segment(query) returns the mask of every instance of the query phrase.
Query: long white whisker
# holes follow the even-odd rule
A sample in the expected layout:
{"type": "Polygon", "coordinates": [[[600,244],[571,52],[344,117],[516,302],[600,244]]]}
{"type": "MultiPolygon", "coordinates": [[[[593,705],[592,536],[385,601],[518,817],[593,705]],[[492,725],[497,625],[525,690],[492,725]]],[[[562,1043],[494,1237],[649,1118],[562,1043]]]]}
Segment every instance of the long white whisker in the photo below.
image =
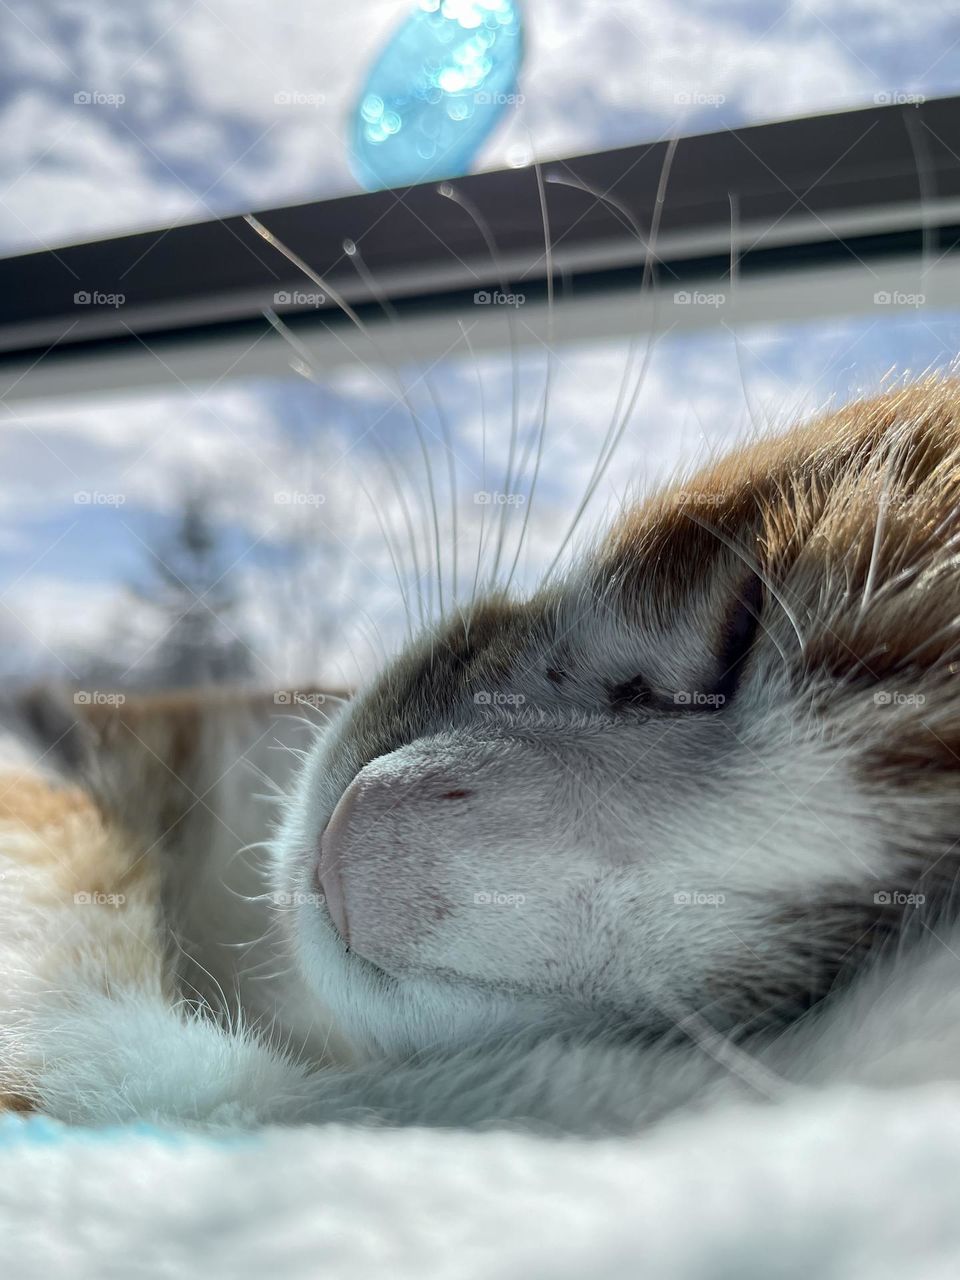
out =
{"type": "Polygon", "coordinates": [[[548,210],[541,166],[534,162],[543,227],[547,298],[547,357],[534,470],[526,497],[524,516],[513,560],[503,588],[505,594],[509,591],[521,554],[529,525],[530,515],[542,461],[553,370],[553,346],[554,300],[552,247],[548,210]]]}
{"type": "MultiPolygon", "coordinates": [[[[486,493],[487,414],[486,397],[480,368],[470,340],[468,331],[461,321],[460,327],[475,369],[481,414],[481,489],[486,493]]],[[[481,503],[480,527],[470,600],[471,605],[475,602],[483,554],[486,518],[486,503],[481,503]]],[[[469,634],[465,639],[469,640],[469,634]]]]}
{"type": "Polygon", "coordinates": [[[392,531],[388,530],[383,517],[378,506],[362,478],[357,475],[355,479],[365,496],[373,512],[388,552],[397,582],[405,612],[406,628],[408,638],[412,633],[412,621],[406,587],[396,554],[392,531]]]}
{"type": "MultiPolygon", "coordinates": [[[[505,307],[511,358],[511,421],[504,489],[505,495],[511,491],[519,431],[519,369],[516,321],[512,306],[505,307]]],[[[505,295],[510,291],[496,242],[486,220],[473,203],[449,183],[442,183],[437,189],[439,194],[459,205],[472,220],[483,240],[497,276],[501,291],[505,295]]],[[[508,504],[503,502],[499,514],[497,539],[495,544],[494,561],[489,574],[490,583],[495,582],[499,574],[504,545],[508,504]]]]}
{"type": "MultiPolygon", "coordinates": [[[[294,370],[317,385],[321,382],[313,363],[310,352],[289,327],[271,308],[265,308],[263,314],[272,327],[297,355],[299,359],[293,364],[294,370]]],[[[408,633],[413,630],[408,595],[394,550],[394,542],[385,527],[378,508],[361,478],[355,473],[356,479],[371,505],[385,541],[397,579],[405,612],[408,633]]],[[[407,512],[407,530],[416,579],[419,583],[420,576],[416,545],[411,521],[407,512]]],[[[386,456],[378,437],[374,434],[372,438],[385,460],[387,473],[397,485],[392,466],[386,456]]],[[[421,624],[424,620],[422,593],[417,593],[421,624]]],[[[398,490],[398,500],[405,506],[405,496],[398,490]]]]}
{"type": "MultiPolygon", "coordinates": [[[[380,455],[393,486],[403,516],[418,592],[417,601],[421,626],[432,609],[432,598],[428,600],[425,616],[422,589],[420,585],[423,576],[420,570],[416,539],[405,495],[400,487],[395,474],[394,466],[379,438],[374,431],[371,437],[380,455]]],[[[295,371],[318,385],[321,381],[313,364],[311,354],[283,320],[272,309],[268,308],[262,313],[277,333],[297,353],[298,359],[294,365],[295,371]]],[[[397,576],[408,624],[408,630],[412,629],[408,595],[401,577],[397,561],[393,554],[391,542],[384,529],[377,505],[372,500],[366,487],[354,473],[372,506],[385,538],[397,576]]],[[[426,542],[429,547],[429,535],[426,542]]]]}
{"type": "Polygon", "coordinates": [[[880,495],[868,570],[857,616],[863,617],[871,602],[878,568],[879,554],[886,522],[890,493],[888,476],[880,495]]]}
{"type": "Polygon", "coordinates": [[[353,308],[331,284],[269,230],[254,215],[246,214],[243,219],[251,228],[332,299],[337,306],[375,350],[394,381],[402,403],[414,428],[422,456],[433,518],[434,548],[437,577],[440,616],[444,613],[440,530],[433,471],[421,424],[412,404],[404,382],[368,327],[353,308]]]}
{"type": "MultiPolygon", "coordinates": [[[[645,381],[651,357],[657,343],[652,337],[656,322],[656,295],[654,294],[654,314],[643,362],[632,393],[618,423],[614,420],[612,433],[608,433],[583,497],[547,571],[546,577],[552,575],[560,561],[603,477],[628,425],[645,381]]],[[[667,144],[659,178],[649,237],[645,243],[635,221],[619,202],[613,201],[608,196],[598,194],[597,198],[609,203],[630,220],[646,250],[640,288],[641,297],[648,291],[652,277],[667,185],[678,145],[678,139],[674,138],[667,144]]],[[[628,362],[623,379],[628,377],[632,355],[628,354],[628,362]]]]}
{"type": "MultiPolygon", "coordinates": [[[[738,240],[739,218],[739,198],[733,193],[728,191],[728,201],[730,209],[730,250],[729,275],[731,298],[735,295],[739,278],[739,257],[738,240]]],[[[742,355],[742,344],[736,330],[722,321],[723,326],[731,335],[734,345],[737,366],[743,397],[755,434],[761,435],[761,428],[749,396],[742,355]]]]}
{"type": "MultiPolygon", "coordinates": [[[[425,371],[422,379],[425,385],[441,430],[442,441],[447,460],[452,536],[451,595],[456,600],[458,589],[458,509],[456,465],[456,456],[453,449],[449,422],[438,397],[430,371],[425,371]]],[[[403,339],[404,330],[395,307],[383,293],[366,264],[358,247],[353,240],[344,241],[344,250],[361,279],[373,295],[384,314],[395,327],[397,334],[403,339]]],[[[413,363],[413,357],[404,343],[405,356],[413,363]]]]}

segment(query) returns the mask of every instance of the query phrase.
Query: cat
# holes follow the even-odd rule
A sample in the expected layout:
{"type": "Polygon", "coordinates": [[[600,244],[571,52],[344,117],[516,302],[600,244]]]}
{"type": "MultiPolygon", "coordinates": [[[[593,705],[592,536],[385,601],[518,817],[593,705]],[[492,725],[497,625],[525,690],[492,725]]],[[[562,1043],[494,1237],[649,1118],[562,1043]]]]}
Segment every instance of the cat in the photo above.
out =
{"type": "Polygon", "coordinates": [[[744,1096],[764,1101],[837,1081],[891,1087],[960,1075],[960,931],[954,894],[960,849],[960,383],[930,378],[743,447],[627,510],[603,538],[525,600],[495,590],[424,629],[369,685],[345,700],[318,689],[293,695],[179,694],[76,705],[36,689],[8,700],[0,767],[0,1088],[7,1105],[82,1125],[137,1120],[214,1128],[311,1121],[471,1126],[520,1125],[551,1132],[630,1133],[677,1110],[744,1096]],[[253,792],[266,772],[282,791],[275,818],[253,792]]]}

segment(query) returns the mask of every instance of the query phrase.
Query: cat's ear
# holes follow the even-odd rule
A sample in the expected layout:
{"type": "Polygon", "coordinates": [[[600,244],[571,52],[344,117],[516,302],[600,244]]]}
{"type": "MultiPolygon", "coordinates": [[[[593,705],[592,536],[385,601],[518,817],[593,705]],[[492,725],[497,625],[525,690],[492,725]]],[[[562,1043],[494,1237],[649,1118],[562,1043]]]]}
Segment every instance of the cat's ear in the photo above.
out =
{"type": "Polygon", "coordinates": [[[765,595],[763,582],[759,574],[752,569],[744,570],[740,565],[728,609],[722,619],[716,646],[716,672],[712,684],[712,693],[721,706],[728,704],[736,693],[741,677],[762,625],[761,621],[765,595]]]}

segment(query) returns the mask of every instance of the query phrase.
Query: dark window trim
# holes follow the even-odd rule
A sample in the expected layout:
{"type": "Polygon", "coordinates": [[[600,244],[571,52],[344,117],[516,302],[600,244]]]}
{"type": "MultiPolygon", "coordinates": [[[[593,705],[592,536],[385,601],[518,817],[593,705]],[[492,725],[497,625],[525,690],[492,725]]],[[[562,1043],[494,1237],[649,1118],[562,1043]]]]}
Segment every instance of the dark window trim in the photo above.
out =
{"type": "MultiPolygon", "coordinates": [[[[660,224],[657,275],[660,283],[727,276],[733,241],[742,273],[857,262],[879,257],[952,252],[960,242],[960,96],[911,104],[874,107],[682,138],[676,146],[660,224]]],[[[209,337],[263,326],[263,309],[326,324],[342,322],[334,303],[277,303],[277,294],[309,293],[314,287],[239,216],[0,258],[0,364],[81,356],[174,338],[209,337]],[[123,304],[74,302],[82,294],[123,296],[123,304]]],[[[355,240],[378,293],[402,311],[461,304],[479,290],[499,289],[500,276],[470,215],[431,185],[369,193],[258,212],[257,217],[361,312],[381,308],[342,246],[355,240]]],[[[644,248],[623,216],[585,192],[558,181],[546,184],[556,288],[567,294],[628,285],[642,276],[644,248]]],[[[489,225],[511,287],[533,299],[545,290],[546,262],[536,171],[532,167],[470,175],[454,183],[489,225]]],[[[660,142],[543,163],[543,173],[579,181],[624,205],[647,232],[668,143],[660,142]]]]}

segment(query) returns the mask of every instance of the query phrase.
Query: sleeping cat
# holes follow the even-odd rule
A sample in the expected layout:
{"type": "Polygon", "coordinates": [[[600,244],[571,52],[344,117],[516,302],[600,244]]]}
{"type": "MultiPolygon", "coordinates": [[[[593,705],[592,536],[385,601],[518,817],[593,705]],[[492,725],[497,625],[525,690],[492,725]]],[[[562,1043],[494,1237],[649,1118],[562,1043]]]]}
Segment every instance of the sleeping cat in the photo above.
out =
{"type": "Polygon", "coordinates": [[[742,449],[626,512],[604,539],[525,601],[493,593],[430,627],[347,705],[318,691],[279,707],[272,696],[176,695],[81,708],[35,692],[9,708],[0,785],[0,1085],[8,1104],[83,1124],[135,1119],[214,1126],[334,1120],[463,1125],[522,1124],[553,1131],[629,1132],[674,1110],[738,1095],[774,1100],[788,1090],[839,1081],[889,1086],[960,1075],[960,935],[954,899],[960,844],[960,383],[925,381],[742,449]],[[285,790],[275,825],[257,791],[266,772],[285,790]]]}

